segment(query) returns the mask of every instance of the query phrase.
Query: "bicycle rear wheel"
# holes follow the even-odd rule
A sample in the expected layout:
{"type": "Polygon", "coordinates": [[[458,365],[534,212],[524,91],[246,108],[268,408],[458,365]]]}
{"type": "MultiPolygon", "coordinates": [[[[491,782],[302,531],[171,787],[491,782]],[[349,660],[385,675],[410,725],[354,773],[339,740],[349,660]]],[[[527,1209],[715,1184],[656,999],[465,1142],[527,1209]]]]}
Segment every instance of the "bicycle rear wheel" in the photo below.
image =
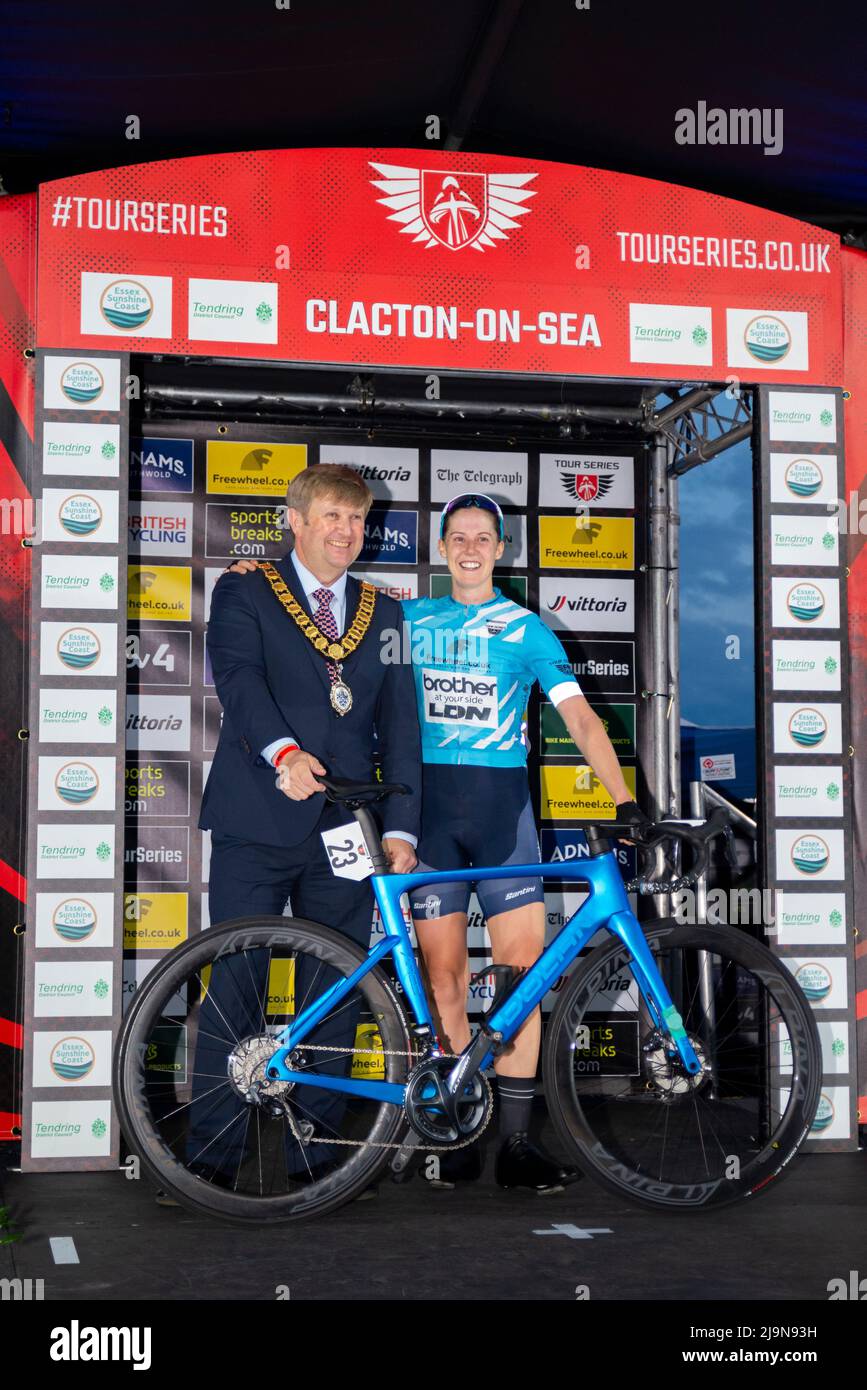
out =
{"type": "MultiPolygon", "coordinates": [[[[300,1220],[333,1210],[359,1193],[382,1169],[406,1124],[402,1107],[305,1084],[266,1081],[265,1064],[284,1025],[340,978],[348,977],[367,957],[360,947],[328,928],[294,917],[258,917],[234,921],[205,931],[161,962],[137,993],[123,1023],[115,1050],[114,1085],[122,1131],[153,1177],[184,1205],[230,1220],[260,1222],[300,1220]]],[[[315,1076],[362,1076],[403,1084],[412,1063],[412,1040],[404,1014],[386,974],[376,967],[303,1039],[291,1066],[315,1076]]]]}
{"type": "Polygon", "coordinates": [[[648,1207],[681,1211],[708,1210],[758,1193],[781,1176],[807,1134],[818,1104],[822,1068],[820,1042],[812,1013],[792,976],[764,945],[733,929],[686,926],[665,920],[645,931],[658,967],[704,1067],[695,1079],[686,1073],[668,1036],[658,1032],[639,994],[628,951],[617,939],[593,951],[572,975],[547,1027],[544,1067],[548,1107],[559,1134],[586,1173],[620,1195],[648,1207]]]}

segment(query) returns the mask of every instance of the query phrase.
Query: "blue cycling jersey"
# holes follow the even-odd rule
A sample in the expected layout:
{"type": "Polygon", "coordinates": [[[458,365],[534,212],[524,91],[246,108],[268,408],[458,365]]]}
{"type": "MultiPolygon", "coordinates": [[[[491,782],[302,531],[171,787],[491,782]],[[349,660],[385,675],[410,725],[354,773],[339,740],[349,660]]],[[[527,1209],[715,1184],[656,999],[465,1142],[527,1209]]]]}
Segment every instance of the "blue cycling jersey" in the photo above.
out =
{"type": "Polygon", "coordinates": [[[527,754],[525,715],[530,688],[537,680],[555,705],[581,692],[562,644],[538,616],[494,590],[494,597],[481,605],[463,605],[450,596],[404,601],[403,606],[417,695],[424,763],[507,767],[524,766],[527,754]]]}

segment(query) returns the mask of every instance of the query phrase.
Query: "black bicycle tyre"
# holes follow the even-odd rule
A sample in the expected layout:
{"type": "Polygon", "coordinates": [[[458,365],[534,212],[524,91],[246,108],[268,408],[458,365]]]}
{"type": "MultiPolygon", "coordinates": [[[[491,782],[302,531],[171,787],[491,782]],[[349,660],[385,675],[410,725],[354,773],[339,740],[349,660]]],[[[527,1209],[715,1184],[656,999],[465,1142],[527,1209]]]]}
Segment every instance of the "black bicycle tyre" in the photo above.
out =
{"type": "MultiPolygon", "coordinates": [[[[139,1063],[155,1018],[160,1016],[161,1006],[191,975],[218,957],[245,946],[304,949],[346,975],[357,968],[368,956],[362,948],[327,926],[300,918],[261,916],[237,919],[207,930],[169,954],[154,970],[137,992],[125,1017],[113,1053],[113,1091],[122,1132],[156,1183],[187,1207],[227,1221],[249,1224],[300,1221],[323,1215],[347,1203],[373,1182],[392,1155],[390,1149],[361,1144],[335,1173],[294,1195],[249,1196],[212,1186],[190,1172],[172,1154],[149,1117],[144,1091],[144,1069],[139,1063]]],[[[414,1061],[412,1056],[388,1056],[390,1052],[413,1053],[413,1041],[405,1015],[388,976],[375,966],[358,986],[374,1008],[384,1050],[385,1079],[401,1084],[414,1061]]],[[[370,1136],[381,1143],[400,1143],[406,1126],[403,1108],[384,1103],[370,1136]]]]}
{"type": "Polygon", "coordinates": [[[547,1025],[542,1069],[549,1113],[559,1136],[585,1174],[619,1196],[643,1207],[678,1212],[704,1212],[755,1196],[781,1178],[806,1137],[818,1105],[822,1075],[822,1055],[817,1026],[810,1007],[791,974],[764,944],[728,927],[685,926],[667,918],[646,928],[645,935],[652,948],[656,941],[672,948],[693,948],[724,956],[757,976],[772,995],[790,1034],[793,1052],[792,1084],[788,1104],[780,1123],[759,1154],[739,1178],[723,1178],[707,1184],[689,1183],[679,1200],[673,1183],[656,1183],[645,1174],[629,1173],[622,1160],[606,1150],[585,1120],[570,1080],[574,1063],[574,1029],[602,981],[610,978],[614,960],[620,969],[630,959],[624,944],[614,939],[593,951],[573,972],[547,1025]]]}

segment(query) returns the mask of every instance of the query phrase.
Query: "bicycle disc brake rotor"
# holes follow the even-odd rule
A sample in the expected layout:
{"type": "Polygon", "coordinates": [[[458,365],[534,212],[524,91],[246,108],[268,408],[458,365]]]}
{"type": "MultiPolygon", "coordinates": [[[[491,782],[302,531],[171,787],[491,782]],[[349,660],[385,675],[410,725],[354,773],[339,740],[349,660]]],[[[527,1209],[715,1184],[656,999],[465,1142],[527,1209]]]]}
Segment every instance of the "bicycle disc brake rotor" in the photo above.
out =
{"type": "Polygon", "coordinates": [[[469,1140],[485,1126],[492,1103],[492,1092],[486,1077],[478,1073],[464,1085],[457,1096],[448,1094],[447,1079],[455,1064],[455,1058],[439,1057],[419,1063],[409,1074],[404,1101],[406,1114],[412,1129],[425,1140],[434,1144],[452,1144],[469,1140]]]}
{"type": "Polygon", "coordinates": [[[251,1104],[257,1104],[268,1098],[280,1098],[293,1089],[295,1083],[278,1079],[266,1081],[266,1065],[274,1055],[276,1048],[274,1038],[268,1035],[246,1037],[232,1050],[227,1059],[227,1070],[230,1081],[242,1099],[251,1104]]]}
{"type": "Polygon", "coordinates": [[[696,1035],[688,1033],[689,1040],[701,1064],[701,1071],[693,1074],[687,1072],[672,1041],[655,1031],[642,1047],[642,1059],[649,1086],[656,1090],[662,1100],[671,1101],[694,1092],[709,1079],[710,1072],[704,1046],[696,1035]]]}

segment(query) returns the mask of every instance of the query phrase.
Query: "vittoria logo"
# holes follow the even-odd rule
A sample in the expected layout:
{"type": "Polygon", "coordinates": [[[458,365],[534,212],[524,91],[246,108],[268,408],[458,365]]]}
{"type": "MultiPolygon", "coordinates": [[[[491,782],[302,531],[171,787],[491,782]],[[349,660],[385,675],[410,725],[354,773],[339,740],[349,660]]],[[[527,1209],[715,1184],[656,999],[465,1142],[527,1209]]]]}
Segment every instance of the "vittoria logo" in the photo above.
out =
{"type": "Polygon", "coordinates": [[[82,537],[89,536],[96,532],[102,523],[103,517],[102,509],[94,498],[86,494],[73,494],[64,499],[58,513],[60,523],[65,531],[73,537],[82,537]]]}
{"type": "Polygon", "coordinates": [[[614,475],[603,476],[593,473],[571,472],[561,469],[559,473],[564,490],[573,499],[586,502],[594,501],[605,497],[613,485],[614,481],[614,475]]]}
{"type": "Polygon", "coordinates": [[[508,239],[511,232],[521,224],[516,220],[531,210],[524,204],[536,194],[524,186],[537,177],[535,173],[503,173],[491,174],[419,169],[371,162],[371,166],[381,177],[370,181],[385,195],[378,200],[391,210],[388,218],[402,224],[401,231],[428,248],[439,245],[451,251],[470,247],[481,252],[508,239]]]}
{"type": "Polygon", "coordinates": [[[96,401],[102,394],[105,388],[104,376],[94,364],[85,362],[76,362],[67,367],[60,377],[61,392],[71,401],[77,404],[88,404],[96,401]]]}
{"type": "Polygon", "coordinates": [[[69,1036],[59,1040],[52,1049],[50,1055],[50,1066],[55,1075],[62,1081],[80,1081],[92,1071],[95,1063],[95,1054],[91,1045],[83,1037],[69,1036]]]}
{"type": "Polygon", "coordinates": [[[130,279],[119,279],[106,286],[99,298],[99,310],[104,320],[112,327],[123,333],[128,333],[144,327],[153,315],[154,309],[154,301],[148,289],[138,281],[130,279]]]}
{"type": "Polygon", "coordinates": [[[756,315],[746,326],[744,333],[744,345],[751,356],[761,363],[766,364],[778,363],[789,353],[792,343],[791,333],[785,323],[774,315],[756,315]]]}
{"type": "Polygon", "coordinates": [[[65,941],[84,941],[93,934],[97,924],[97,914],[92,904],[84,898],[71,897],[58,904],[52,915],[52,928],[65,941]]]}
{"type": "Polygon", "coordinates": [[[72,671],[85,671],[98,661],[101,654],[101,646],[98,636],[87,627],[72,627],[63,632],[58,640],[56,648],[57,654],[62,663],[72,671]]]}

